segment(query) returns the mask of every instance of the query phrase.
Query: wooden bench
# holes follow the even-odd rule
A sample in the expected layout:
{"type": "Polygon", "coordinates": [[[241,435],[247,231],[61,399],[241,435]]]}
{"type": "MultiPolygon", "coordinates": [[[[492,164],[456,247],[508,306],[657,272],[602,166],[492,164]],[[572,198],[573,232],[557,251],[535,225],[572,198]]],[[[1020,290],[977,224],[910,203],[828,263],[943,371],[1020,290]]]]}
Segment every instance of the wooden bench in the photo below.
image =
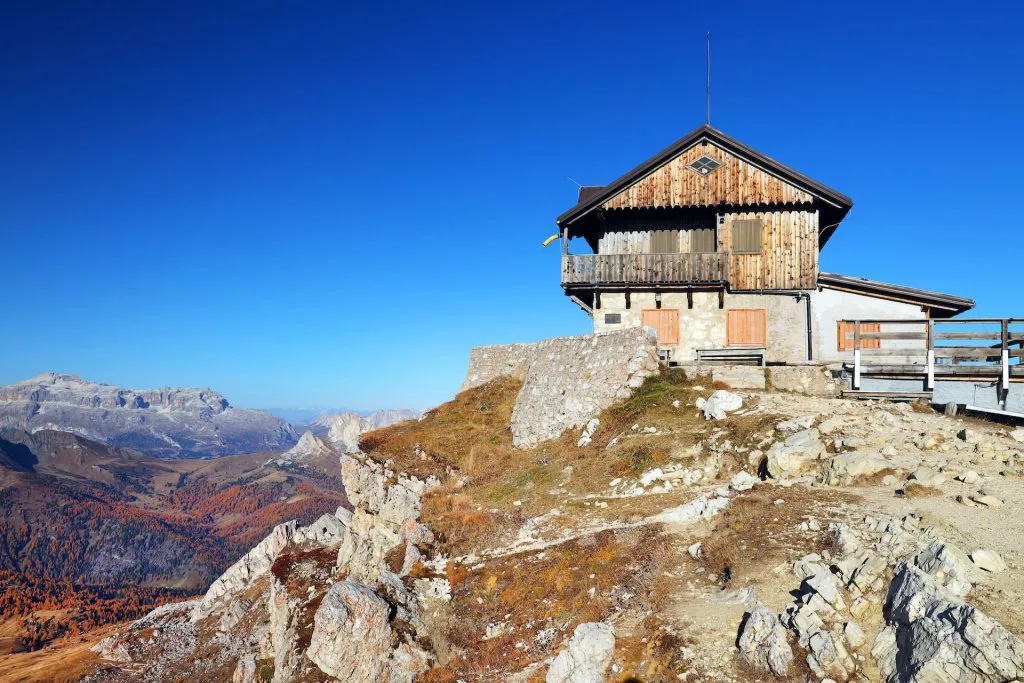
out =
{"type": "Polygon", "coordinates": [[[766,349],[762,347],[732,347],[726,348],[696,349],[698,363],[715,364],[746,365],[764,366],[766,349]]]}

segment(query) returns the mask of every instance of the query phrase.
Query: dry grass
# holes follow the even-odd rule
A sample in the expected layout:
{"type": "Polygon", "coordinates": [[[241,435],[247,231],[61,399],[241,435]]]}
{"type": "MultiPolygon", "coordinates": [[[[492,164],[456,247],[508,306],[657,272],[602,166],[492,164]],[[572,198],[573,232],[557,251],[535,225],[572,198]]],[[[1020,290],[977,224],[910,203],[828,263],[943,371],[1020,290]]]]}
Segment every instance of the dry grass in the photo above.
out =
{"type": "MultiPolygon", "coordinates": [[[[466,391],[428,413],[422,420],[403,423],[364,435],[360,447],[378,462],[393,461],[393,468],[420,476],[437,475],[444,484],[425,496],[423,518],[439,535],[442,549],[453,556],[506,543],[525,520],[564,505],[564,493],[582,495],[605,490],[610,479],[632,477],[676,459],[707,436],[710,427],[693,403],[708,390],[697,391],[681,370],[672,369],[650,378],[629,398],[604,411],[590,446],[578,447],[576,430],[531,449],[513,449],[509,424],[521,381],[504,377],[466,391]],[[658,433],[645,433],[645,427],[653,427],[658,433]]],[[[720,443],[730,441],[735,445],[755,443],[771,431],[778,418],[765,414],[735,416],[713,423],[720,443]]],[[[737,454],[722,468],[724,477],[746,468],[745,454],[737,454]]]]}
{"type": "Polygon", "coordinates": [[[908,498],[940,497],[944,495],[943,491],[935,487],[928,485],[912,481],[907,483],[902,489],[897,489],[896,494],[908,498]]]}
{"type": "Polygon", "coordinates": [[[795,554],[801,554],[818,550],[829,543],[827,531],[814,534],[798,530],[797,525],[811,517],[820,517],[831,508],[857,499],[854,495],[828,489],[794,487],[785,491],[767,487],[758,487],[734,499],[728,508],[720,514],[712,531],[703,542],[701,560],[711,573],[716,574],[723,585],[741,585],[756,578],[756,572],[761,568],[786,560],[795,554]],[[779,506],[773,502],[780,498],[785,502],[779,506]]]}
{"type": "Polygon", "coordinates": [[[580,623],[605,620],[617,605],[624,604],[623,593],[633,594],[633,601],[643,601],[662,566],[664,541],[660,529],[649,528],[620,531],[605,531],[549,548],[545,552],[511,556],[498,559],[477,570],[449,571],[453,592],[445,649],[452,654],[424,677],[426,681],[484,680],[502,678],[504,672],[521,670],[558,652],[564,640],[580,623]],[[488,625],[504,625],[504,633],[483,641],[488,625]]]}

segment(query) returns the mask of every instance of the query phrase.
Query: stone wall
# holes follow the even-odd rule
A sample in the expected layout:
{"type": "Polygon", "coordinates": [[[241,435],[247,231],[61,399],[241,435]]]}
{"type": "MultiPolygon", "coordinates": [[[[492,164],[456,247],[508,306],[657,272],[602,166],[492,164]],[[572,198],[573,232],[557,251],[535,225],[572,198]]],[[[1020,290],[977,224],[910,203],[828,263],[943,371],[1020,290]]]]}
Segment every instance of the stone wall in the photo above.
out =
{"type": "MultiPolygon", "coordinates": [[[[688,362],[696,360],[696,349],[725,348],[727,344],[727,309],[765,309],[767,322],[766,361],[771,362],[805,361],[807,357],[806,311],[804,302],[794,294],[725,293],[725,309],[719,308],[718,292],[693,292],[693,307],[690,309],[686,294],[681,292],[667,292],[661,294],[661,308],[666,309],[678,309],[680,314],[680,344],[671,346],[673,361],[688,362]]],[[[595,311],[594,320],[595,332],[599,334],[641,325],[643,309],[656,309],[655,294],[650,292],[635,292],[631,294],[629,310],[625,306],[625,295],[621,293],[606,293],[601,296],[601,308],[595,311]],[[610,313],[620,315],[620,323],[605,323],[605,316],[610,313]]]]}
{"type": "Polygon", "coordinates": [[[645,378],[659,372],[656,338],[651,328],[635,327],[613,333],[555,338],[533,343],[480,347],[472,350],[469,370],[462,388],[467,389],[502,376],[515,376],[524,382],[513,411],[511,426],[514,446],[529,447],[559,436],[568,429],[579,428],[616,401],[629,397],[645,378]]]}

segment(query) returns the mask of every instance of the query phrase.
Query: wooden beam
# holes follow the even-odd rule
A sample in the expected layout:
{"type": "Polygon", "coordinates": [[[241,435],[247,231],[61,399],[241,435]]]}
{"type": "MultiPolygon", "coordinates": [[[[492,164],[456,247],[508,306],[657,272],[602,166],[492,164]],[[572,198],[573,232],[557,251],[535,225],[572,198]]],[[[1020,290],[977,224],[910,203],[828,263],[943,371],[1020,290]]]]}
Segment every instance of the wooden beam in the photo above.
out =
{"type": "Polygon", "coordinates": [[[686,295],[687,293],[687,301],[688,309],[693,309],[693,290],[687,290],[686,295]]]}
{"type": "Polygon", "coordinates": [[[724,309],[724,289],[720,289],[718,292],[718,297],[719,309],[724,309]]]}
{"type": "Polygon", "coordinates": [[[625,307],[628,311],[631,307],[631,297],[630,292],[627,288],[624,293],[625,297],[625,307]]]}

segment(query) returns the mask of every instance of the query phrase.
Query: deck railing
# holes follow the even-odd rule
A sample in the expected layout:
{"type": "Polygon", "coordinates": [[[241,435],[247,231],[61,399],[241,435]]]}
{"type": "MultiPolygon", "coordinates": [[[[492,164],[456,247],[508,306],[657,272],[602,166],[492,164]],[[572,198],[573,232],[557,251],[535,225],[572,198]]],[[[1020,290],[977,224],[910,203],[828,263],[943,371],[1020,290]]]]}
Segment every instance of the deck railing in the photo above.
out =
{"type": "Polygon", "coordinates": [[[562,265],[562,283],[567,284],[690,284],[699,285],[724,284],[728,279],[728,254],[724,252],[701,253],[625,254],[606,254],[564,255],[562,265]]]}
{"type": "Polygon", "coordinates": [[[853,363],[853,389],[859,389],[861,374],[924,375],[927,390],[934,388],[935,377],[970,377],[994,379],[1005,390],[1011,379],[1024,378],[1024,318],[978,319],[957,318],[936,320],[861,320],[847,321],[846,341],[852,341],[853,363]]]}

